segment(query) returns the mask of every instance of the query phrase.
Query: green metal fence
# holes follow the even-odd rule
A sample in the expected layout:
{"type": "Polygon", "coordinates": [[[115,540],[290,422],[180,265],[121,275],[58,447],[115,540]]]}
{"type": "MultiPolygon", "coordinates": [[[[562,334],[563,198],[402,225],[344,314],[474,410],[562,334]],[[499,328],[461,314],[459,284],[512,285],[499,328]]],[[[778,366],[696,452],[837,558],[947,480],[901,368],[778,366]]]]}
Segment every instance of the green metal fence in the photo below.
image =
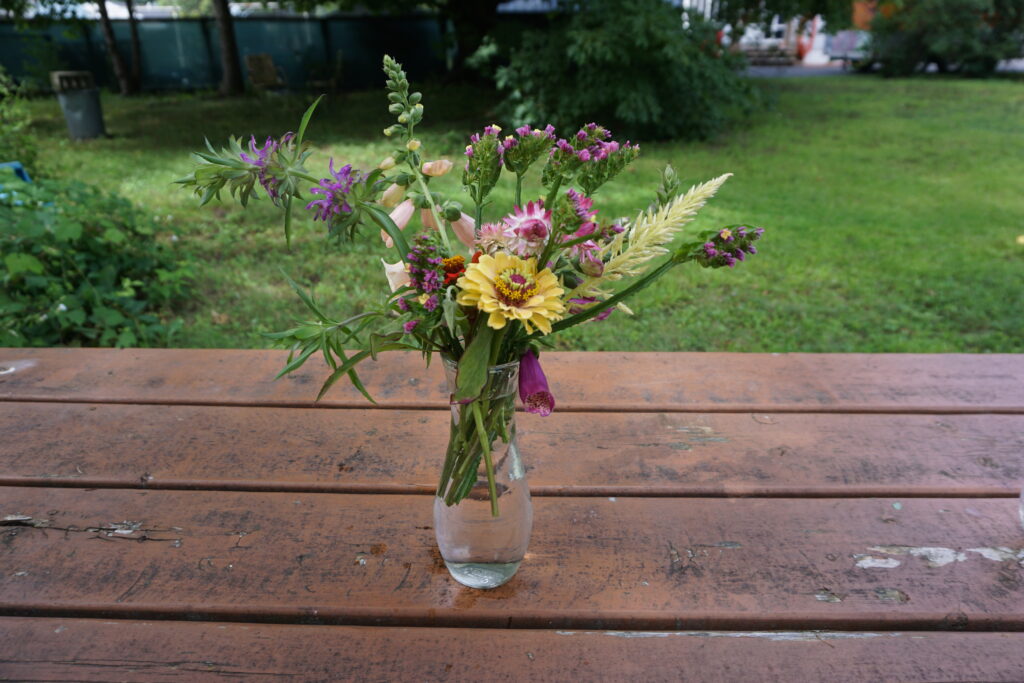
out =
{"type": "MultiPolygon", "coordinates": [[[[340,85],[347,89],[378,85],[380,61],[385,52],[401,60],[412,78],[418,80],[443,72],[445,65],[443,25],[440,19],[428,16],[296,18],[235,18],[234,23],[240,59],[249,54],[268,53],[282,72],[289,88],[301,89],[311,81],[335,77],[340,56],[343,64],[340,85]]],[[[12,22],[0,22],[0,65],[20,80],[27,79],[45,86],[49,70],[90,70],[101,85],[115,85],[98,22],[78,22],[33,26],[19,31],[12,22]]],[[[142,56],[142,83],[147,90],[216,88],[220,80],[219,42],[214,19],[147,20],[138,22],[142,56]]],[[[112,21],[119,51],[127,61],[130,53],[128,21],[112,21]]]]}

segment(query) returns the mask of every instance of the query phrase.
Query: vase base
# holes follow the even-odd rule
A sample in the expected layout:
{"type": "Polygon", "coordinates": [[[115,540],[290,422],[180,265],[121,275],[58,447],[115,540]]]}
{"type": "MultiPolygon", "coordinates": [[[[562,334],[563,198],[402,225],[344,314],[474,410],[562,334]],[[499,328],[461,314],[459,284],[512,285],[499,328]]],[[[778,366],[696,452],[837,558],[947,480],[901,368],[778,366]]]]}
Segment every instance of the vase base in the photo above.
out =
{"type": "Polygon", "coordinates": [[[472,588],[485,589],[495,588],[504,584],[514,575],[522,562],[502,563],[464,563],[448,562],[446,559],[445,563],[450,573],[455,580],[464,585],[472,588]]]}

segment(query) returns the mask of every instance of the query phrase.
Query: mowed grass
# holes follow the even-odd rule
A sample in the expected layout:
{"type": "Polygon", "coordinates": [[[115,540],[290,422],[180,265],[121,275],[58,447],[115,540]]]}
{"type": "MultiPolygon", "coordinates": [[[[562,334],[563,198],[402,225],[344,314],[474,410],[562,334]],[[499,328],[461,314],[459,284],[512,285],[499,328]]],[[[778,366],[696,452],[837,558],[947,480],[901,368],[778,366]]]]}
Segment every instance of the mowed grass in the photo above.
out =
{"type": "MultiPolygon", "coordinates": [[[[767,228],[759,255],[731,271],[682,266],[632,300],[633,318],[616,312],[607,322],[584,324],[557,338],[557,347],[593,350],[695,350],[847,352],[1024,352],[1024,206],[1024,83],[1019,81],[889,80],[853,76],[759,81],[775,103],[713,143],[643,143],[641,160],[596,196],[601,217],[631,216],[651,201],[663,165],[672,163],[687,186],[726,172],[735,174],[692,226],[696,229],[743,222],[767,228]]],[[[203,96],[171,95],[126,99],[106,96],[103,103],[110,139],[78,143],[68,141],[56,101],[35,101],[36,130],[43,138],[43,168],[51,174],[77,177],[123,194],[157,214],[197,272],[197,299],[182,314],[187,322],[174,344],[185,347],[264,347],[261,332],[282,329],[305,314],[281,272],[312,286],[326,309],[340,316],[379,300],[386,288],[379,257],[390,256],[371,229],[356,244],[325,245],[320,224],[297,220],[291,253],[285,249],[279,212],[264,200],[244,211],[228,202],[199,209],[193,196],[170,181],[189,173],[189,151],[201,148],[204,136],[218,146],[231,134],[277,135],[294,129],[310,98],[295,96],[226,100],[203,96]]],[[[326,167],[327,157],[362,168],[373,167],[390,149],[379,132],[389,122],[383,90],[335,97],[324,101],[307,134],[321,150],[310,168],[326,167]]],[[[463,88],[424,88],[427,120],[421,134],[428,151],[460,162],[466,136],[492,120],[493,95],[463,88]]],[[[511,186],[504,184],[484,217],[496,218],[511,204],[511,186]]],[[[435,185],[461,195],[456,172],[435,185]]]]}

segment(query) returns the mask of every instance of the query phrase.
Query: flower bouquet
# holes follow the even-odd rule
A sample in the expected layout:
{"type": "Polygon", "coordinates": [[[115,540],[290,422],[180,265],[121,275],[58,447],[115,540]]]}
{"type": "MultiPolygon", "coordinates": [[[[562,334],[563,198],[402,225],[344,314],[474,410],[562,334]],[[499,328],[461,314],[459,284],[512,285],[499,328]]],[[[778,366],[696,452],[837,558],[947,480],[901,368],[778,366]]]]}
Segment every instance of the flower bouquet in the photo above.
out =
{"type": "Polygon", "coordinates": [[[338,240],[351,240],[369,225],[396,254],[396,262],[381,261],[390,290],[376,307],[338,320],[326,315],[309,293],[292,283],[313,317],[291,329],[268,336],[292,352],[279,376],[294,371],[319,351],[332,371],[318,394],[318,399],[345,375],[371,401],[356,371],[360,362],[392,349],[441,354],[449,384],[451,411],[449,440],[435,494],[435,528],[441,553],[454,577],[467,585],[490,588],[509,580],[525,553],[532,522],[529,494],[515,436],[515,389],[527,411],[547,417],[556,405],[539,361],[548,336],[576,325],[606,320],[616,310],[629,315],[624,301],[678,265],[692,262],[708,268],[732,267],[755,253],[763,230],[740,225],[696,233],[672,247],[682,230],[729,177],[729,173],[681,192],[673,169],[667,166],[653,203],[631,220],[602,221],[594,204],[595,193],[639,156],[639,145],[614,141],[606,128],[592,123],[562,138],[551,128],[522,127],[505,136],[495,124],[472,136],[465,150],[462,184],[471,204],[468,214],[461,203],[430,188],[431,180],[452,170],[451,160],[428,160],[415,131],[425,112],[419,92],[412,92],[400,64],[385,56],[389,110],[398,120],[383,131],[396,147],[376,168],[366,173],[328,161],[328,177],[312,177],[304,166],[314,151],[303,136],[318,101],[307,110],[296,133],[258,143],[251,137],[246,150],[236,138],[225,149],[196,153],[197,168],[178,182],[193,189],[204,204],[226,189],[244,205],[261,189],[284,212],[285,239],[290,242],[293,205],[298,202],[338,240]],[[501,220],[483,224],[482,212],[502,174],[515,178],[515,202],[501,220]],[[522,201],[523,179],[538,165],[545,196],[522,201]],[[408,228],[418,209],[422,229],[408,228]]]}

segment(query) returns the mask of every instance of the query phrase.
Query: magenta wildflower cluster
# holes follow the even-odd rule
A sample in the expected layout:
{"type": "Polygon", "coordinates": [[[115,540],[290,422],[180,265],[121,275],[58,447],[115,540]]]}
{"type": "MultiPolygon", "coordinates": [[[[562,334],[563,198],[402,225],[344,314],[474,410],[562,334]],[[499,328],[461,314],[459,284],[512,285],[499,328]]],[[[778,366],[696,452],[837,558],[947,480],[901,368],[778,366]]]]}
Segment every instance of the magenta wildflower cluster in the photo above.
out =
{"type": "Polygon", "coordinates": [[[722,229],[701,247],[702,251],[697,260],[706,267],[734,267],[737,262],[744,261],[747,255],[754,255],[758,253],[755,243],[764,232],[764,228],[753,228],[741,225],[722,229]]]}

